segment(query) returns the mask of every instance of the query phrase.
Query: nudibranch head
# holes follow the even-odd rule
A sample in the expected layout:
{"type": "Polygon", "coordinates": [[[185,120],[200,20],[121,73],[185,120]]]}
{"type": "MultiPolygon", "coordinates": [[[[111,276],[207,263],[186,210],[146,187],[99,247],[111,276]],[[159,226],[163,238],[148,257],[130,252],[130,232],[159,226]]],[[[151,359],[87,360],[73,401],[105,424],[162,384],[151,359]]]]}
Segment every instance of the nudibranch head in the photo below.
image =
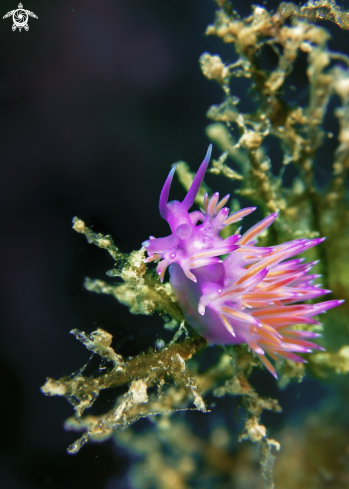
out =
{"type": "Polygon", "coordinates": [[[321,335],[302,329],[297,329],[297,325],[320,324],[313,317],[344,302],[338,299],[315,304],[302,303],[331,292],[313,284],[318,275],[308,273],[316,262],[303,263],[303,259],[293,257],[322,242],[326,238],[308,239],[299,239],[269,247],[256,247],[258,235],[270,226],[277,217],[278,213],[271,214],[242,235],[236,234],[222,240],[219,233],[225,226],[239,221],[257,208],[253,207],[242,209],[229,215],[229,208],[225,207],[230,195],[220,200],[219,193],[214,193],[210,200],[206,194],[202,211],[190,211],[209,163],[212,148],[211,144],[183,202],[168,201],[170,188],[175,169],[171,170],[162,189],[159,202],[160,214],[169,224],[171,231],[169,236],[157,239],[152,236],[142,244],[149,254],[145,262],[158,261],[157,271],[162,282],[168,266],[170,273],[170,280],[188,323],[212,344],[236,344],[247,343],[270,372],[277,378],[276,370],[266,355],[277,361],[284,358],[298,362],[306,362],[299,354],[324,349],[309,340],[321,335]]]}

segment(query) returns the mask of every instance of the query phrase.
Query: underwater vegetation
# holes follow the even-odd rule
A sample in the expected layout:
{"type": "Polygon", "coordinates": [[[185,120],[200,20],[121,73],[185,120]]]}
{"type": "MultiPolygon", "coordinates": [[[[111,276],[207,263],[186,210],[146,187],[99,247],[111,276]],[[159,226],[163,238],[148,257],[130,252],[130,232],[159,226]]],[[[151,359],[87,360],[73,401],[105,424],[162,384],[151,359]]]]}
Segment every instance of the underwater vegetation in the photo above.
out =
{"type": "Polygon", "coordinates": [[[160,195],[160,215],[169,222],[171,234],[163,238],[150,237],[140,249],[129,254],[121,252],[110,237],[94,232],[75,216],[72,229],[86,236],[88,242],[108,251],[116,264],[107,274],[113,281],[85,279],[85,287],[92,292],[112,295],[134,314],[157,314],[170,319],[164,326],[174,332],[172,341],[127,359],[112,349],[112,335],[100,328],[89,335],[75,329],[71,333],[106,366],[94,376],[84,375],[85,368],[58,380],[48,378],[42,389],[44,394],[64,396],[73,405],[76,414],[65,422],[65,429],[84,432],[67,450],[76,454],[87,441],[102,441],[113,436],[117,445],[136,457],[129,475],[129,487],[176,489],[212,487],[306,489],[349,487],[349,419],[347,415],[349,358],[348,320],[349,294],[349,207],[347,186],[349,163],[349,56],[329,49],[330,32],[317,22],[330,22],[345,30],[349,30],[349,15],[330,0],[310,1],[302,6],[283,1],[274,13],[254,4],[248,17],[241,18],[228,0],[218,0],[215,22],[207,28],[206,35],[217,37],[230,46],[233,62],[225,63],[219,54],[204,53],[200,59],[201,73],[221,86],[223,101],[208,108],[207,117],[212,121],[205,131],[220,156],[210,164],[211,148],[195,176],[182,161],[177,166],[177,174],[187,193],[183,201],[168,201],[171,182],[176,168],[172,168],[160,195]],[[292,382],[302,383],[306,375],[320,380],[332,389],[331,399],[322,403],[318,409],[273,430],[272,439],[260,417],[267,411],[283,412],[277,399],[260,395],[250,376],[265,366],[277,380],[280,391],[292,382]],[[219,193],[212,193],[202,180],[206,171],[229,179],[235,195],[228,209],[228,195],[219,201],[219,193]],[[124,387],[113,408],[103,415],[85,415],[103,390],[124,387]],[[242,429],[238,439],[224,420],[209,423],[222,397],[229,403],[230,420],[242,429]],[[247,96],[252,98],[255,106],[251,112],[239,110],[243,102],[234,93],[235,78],[246,78],[247,96]],[[319,172],[321,153],[328,154],[327,142],[335,140],[328,177],[324,180],[319,172]],[[258,207],[265,218],[242,233],[237,223],[258,207]],[[201,411],[200,423],[207,423],[208,436],[201,437],[179,411],[191,416],[201,411]],[[306,98],[298,99],[295,72],[305,68],[306,98]],[[221,345],[216,362],[205,368],[205,354],[213,344],[221,345]],[[282,151],[282,160],[277,166],[267,154],[271,143],[282,151]],[[152,420],[151,428],[138,432],[131,426],[143,417],[152,420]],[[332,110],[338,129],[325,129],[328,111],[332,110]],[[317,302],[318,296],[330,294],[325,302],[317,302]],[[195,202],[201,209],[188,213],[195,202]],[[240,207],[247,200],[252,206],[240,207]],[[170,281],[165,278],[169,267],[170,281]],[[246,439],[253,443],[237,443],[246,439]],[[265,63],[270,56],[274,63],[265,63]]]}

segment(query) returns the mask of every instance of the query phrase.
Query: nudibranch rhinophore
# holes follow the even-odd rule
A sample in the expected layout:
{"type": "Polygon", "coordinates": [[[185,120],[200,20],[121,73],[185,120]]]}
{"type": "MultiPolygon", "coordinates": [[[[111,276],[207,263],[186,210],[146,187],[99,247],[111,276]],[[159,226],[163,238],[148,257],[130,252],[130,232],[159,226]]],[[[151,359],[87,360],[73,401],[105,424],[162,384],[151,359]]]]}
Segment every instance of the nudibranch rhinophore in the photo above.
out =
{"type": "Polygon", "coordinates": [[[209,343],[222,345],[246,343],[276,379],[276,370],[266,355],[277,362],[283,358],[299,362],[306,362],[298,353],[310,353],[324,348],[308,340],[321,336],[317,333],[294,327],[298,325],[314,325],[319,324],[313,317],[345,301],[332,300],[315,304],[301,303],[331,292],[312,283],[320,275],[308,274],[316,262],[303,263],[304,258],[291,258],[320,243],[326,238],[308,239],[298,239],[274,246],[258,247],[256,237],[272,224],[279,213],[271,214],[242,235],[236,234],[224,239],[219,236],[225,226],[240,221],[257,208],[252,206],[229,214],[229,208],[225,206],[230,196],[226,196],[220,201],[218,192],[214,193],[210,199],[205,195],[203,210],[190,212],[210,160],[212,146],[211,144],[183,202],[168,201],[169,193],[175,167],[170,172],[161,191],[159,206],[161,217],[168,221],[172,234],[162,238],[151,237],[141,244],[146,248],[148,255],[146,262],[159,261],[157,271],[162,282],[168,266],[170,274],[170,280],[186,319],[209,343]]]}

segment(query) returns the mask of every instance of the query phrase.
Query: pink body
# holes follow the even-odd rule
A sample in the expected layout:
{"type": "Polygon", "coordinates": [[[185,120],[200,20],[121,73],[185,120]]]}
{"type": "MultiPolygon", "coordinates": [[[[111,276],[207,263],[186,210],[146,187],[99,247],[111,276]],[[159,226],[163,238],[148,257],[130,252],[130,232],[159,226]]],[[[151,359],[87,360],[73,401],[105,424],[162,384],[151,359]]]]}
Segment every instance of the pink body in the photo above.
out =
{"type": "Polygon", "coordinates": [[[294,329],[295,324],[318,324],[312,317],[343,302],[336,300],[311,305],[299,303],[330,292],[312,284],[317,275],[308,274],[314,263],[303,264],[303,259],[289,259],[307,249],[322,242],[324,238],[308,240],[300,239],[266,248],[256,246],[256,237],[276,219],[277,213],[270,215],[242,235],[235,234],[224,240],[218,235],[224,227],[241,219],[255,210],[254,206],[246,208],[229,215],[229,209],[224,206],[230,196],[224,197],[219,203],[219,194],[215,193],[210,200],[206,194],[203,212],[188,212],[193,204],[209,162],[211,151],[211,145],[183,202],[173,201],[168,203],[169,191],[175,168],[171,170],[160,195],[160,215],[169,222],[172,234],[164,238],[151,237],[142,244],[148,251],[147,261],[160,261],[157,268],[161,282],[169,265],[170,280],[187,321],[211,344],[236,344],[247,343],[273,375],[277,377],[274,367],[266,357],[266,353],[274,360],[285,358],[300,362],[305,362],[297,353],[308,353],[322,348],[307,340],[320,335],[307,331],[294,329]],[[219,257],[229,254],[224,260],[219,257]]]}

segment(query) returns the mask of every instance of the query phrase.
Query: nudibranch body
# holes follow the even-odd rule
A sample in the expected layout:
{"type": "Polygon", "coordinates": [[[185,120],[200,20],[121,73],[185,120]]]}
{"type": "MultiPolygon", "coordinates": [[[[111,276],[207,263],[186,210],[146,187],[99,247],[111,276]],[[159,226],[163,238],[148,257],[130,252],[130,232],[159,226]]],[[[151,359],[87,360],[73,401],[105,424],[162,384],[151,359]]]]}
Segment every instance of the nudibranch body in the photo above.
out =
{"type": "Polygon", "coordinates": [[[314,304],[299,303],[331,292],[312,284],[317,275],[308,273],[316,262],[304,263],[302,258],[291,258],[320,243],[326,238],[295,240],[271,247],[258,247],[256,237],[276,220],[277,213],[271,214],[242,235],[237,233],[223,240],[218,233],[226,226],[239,221],[257,208],[253,207],[242,209],[229,215],[229,208],[225,207],[230,195],[219,200],[219,193],[214,193],[210,200],[206,194],[202,211],[189,212],[205,174],[211,155],[211,145],[183,202],[175,201],[168,202],[169,192],[175,168],[169,174],[160,195],[160,215],[170,224],[171,232],[169,236],[157,239],[152,236],[142,244],[149,254],[145,262],[158,261],[157,271],[162,282],[168,266],[170,274],[170,280],[187,321],[211,344],[236,344],[247,343],[270,372],[277,378],[276,371],[266,355],[277,361],[284,358],[298,362],[306,361],[297,353],[309,353],[323,348],[308,340],[321,335],[310,331],[293,329],[296,325],[319,324],[312,317],[344,302],[338,299],[314,304]],[[221,255],[228,255],[223,260],[221,255]]]}

